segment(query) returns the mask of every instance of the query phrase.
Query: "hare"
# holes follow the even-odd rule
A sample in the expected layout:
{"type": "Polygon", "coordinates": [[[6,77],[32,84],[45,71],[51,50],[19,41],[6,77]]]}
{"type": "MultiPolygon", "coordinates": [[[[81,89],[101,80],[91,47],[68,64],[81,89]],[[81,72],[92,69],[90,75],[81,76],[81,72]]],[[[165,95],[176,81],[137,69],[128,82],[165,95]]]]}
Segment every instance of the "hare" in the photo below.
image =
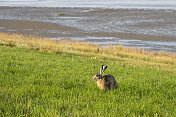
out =
{"type": "Polygon", "coordinates": [[[97,81],[97,86],[102,90],[107,90],[116,89],[118,85],[114,77],[113,76],[109,74],[102,76],[102,74],[107,68],[107,66],[102,65],[101,70],[100,68],[100,73],[98,73],[91,78],[96,81],[97,81]]]}

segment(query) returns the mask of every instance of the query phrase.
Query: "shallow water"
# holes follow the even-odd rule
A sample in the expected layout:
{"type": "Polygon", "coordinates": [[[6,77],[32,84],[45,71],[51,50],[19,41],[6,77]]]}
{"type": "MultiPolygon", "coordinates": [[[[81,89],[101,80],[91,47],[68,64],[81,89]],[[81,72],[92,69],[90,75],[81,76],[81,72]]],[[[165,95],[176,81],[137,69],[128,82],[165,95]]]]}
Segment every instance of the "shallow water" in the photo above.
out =
{"type": "Polygon", "coordinates": [[[0,2],[0,6],[24,6],[41,7],[94,7],[99,8],[97,7],[106,8],[139,8],[156,9],[176,9],[176,1],[174,0],[1,0],[0,2]]]}

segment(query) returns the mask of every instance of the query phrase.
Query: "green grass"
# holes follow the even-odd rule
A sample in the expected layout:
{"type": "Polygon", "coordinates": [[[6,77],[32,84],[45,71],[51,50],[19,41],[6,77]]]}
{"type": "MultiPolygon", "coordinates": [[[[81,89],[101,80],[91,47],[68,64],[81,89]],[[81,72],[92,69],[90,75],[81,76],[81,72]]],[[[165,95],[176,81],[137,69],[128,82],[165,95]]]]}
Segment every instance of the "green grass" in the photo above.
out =
{"type": "Polygon", "coordinates": [[[98,59],[92,59],[91,57],[74,54],[66,53],[57,54],[52,52],[41,52],[37,50],[32,50],[14,47],[0,46],[0,117],[11,116],[83,116],[135,116],[173,117],[176,116],[176,73],[165,70],[152,67],[150,65],[136,66],[121,61],[105,58],[100,60],[98,59]],[[119,85],[118,90],[106,91],[102,91],[96,86],[96,82],[92,81],[92,76],[99,71],[99,69],[102,64],[109,66],[105,73],[114,75],[115,78],[119,85]]]}

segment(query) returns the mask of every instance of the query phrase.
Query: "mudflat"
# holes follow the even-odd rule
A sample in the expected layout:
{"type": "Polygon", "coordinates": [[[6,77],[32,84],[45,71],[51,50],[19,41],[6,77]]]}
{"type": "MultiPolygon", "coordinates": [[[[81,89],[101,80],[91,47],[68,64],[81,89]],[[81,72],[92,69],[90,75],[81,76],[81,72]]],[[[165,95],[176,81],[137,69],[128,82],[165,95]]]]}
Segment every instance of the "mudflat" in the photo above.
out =
{"type": "Polygon", "coordinates": [[[83,41],[87,41],[98,44],[117,44],[120,42],[126,46],[136,46],[142,48],[146,48],[158,50],[162,50],[176,51],[176,14],[176,10],[156,10],[134,9],[112,9],[90,8],[55,8],[23,7],[0,7],[0,32],[7,32],[25,34],[33,35],[55,39],[61,39],[63,38],[79,40],[83,41]]]}
{"type": "Polygon", "coordinates": [[[61,36],[59,33],[57,34],[47,32],[50,30],[55,30],[63,32],[72,31],[77,31],[77,29],[75,28],[64,26],[63,26],[53,23],[39,21],[17,20],[9,19],[11,20],[7,19],[2,19],[0,20],[1,32],[10,32],[23,34],[32,35],[43,37],[47,37],[49,38],[61,36]]]}

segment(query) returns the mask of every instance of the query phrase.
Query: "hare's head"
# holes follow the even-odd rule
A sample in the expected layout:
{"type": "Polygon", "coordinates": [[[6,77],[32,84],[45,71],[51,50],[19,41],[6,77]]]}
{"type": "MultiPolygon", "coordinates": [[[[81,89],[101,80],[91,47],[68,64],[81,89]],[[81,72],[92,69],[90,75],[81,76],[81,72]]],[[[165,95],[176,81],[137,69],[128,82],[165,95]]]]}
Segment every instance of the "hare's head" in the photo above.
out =
{"type": "Polygon", "coordinates": [[[98,73],[91,78],[96,81],[97,81],[97,80],[102,78],[102,75],[98,73]]]}
{"type": "Polygon", "coordinates": [[[100,68],[100,73],[98,73],[91,78],[96,81],[97,81],[97,80],[102,78],[102,74],[107,68],[107,66],[102,65],[101,70],[100,68]]]}

